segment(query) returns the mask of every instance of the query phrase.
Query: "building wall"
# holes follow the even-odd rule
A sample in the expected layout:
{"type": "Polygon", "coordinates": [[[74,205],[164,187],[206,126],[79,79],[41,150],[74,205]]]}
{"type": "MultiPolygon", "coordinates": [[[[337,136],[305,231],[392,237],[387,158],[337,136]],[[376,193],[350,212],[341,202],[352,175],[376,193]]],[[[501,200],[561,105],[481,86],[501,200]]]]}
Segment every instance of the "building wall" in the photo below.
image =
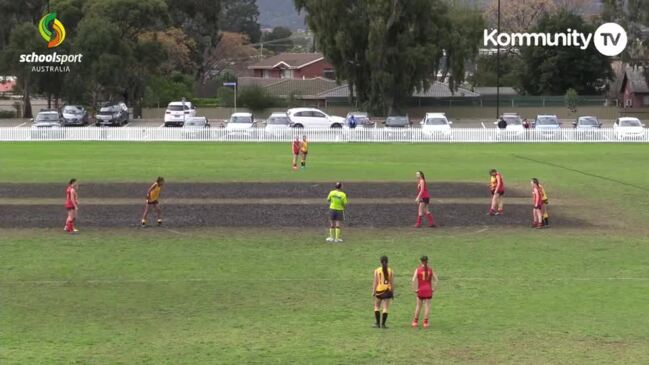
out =
{"type": "Polygon", "coordinates": [[[648,99],[649,93],[636,93],[632,91],[627,83],[623,95],[622,106],[626,108],[638,108],[645,107],[649,106],[649,101],[648,99]]]}
{"type": "MultiPolygon", "coordinates": [[[[324,77],[325,70],[333,70],[333,66],[323,60],[314,63],[303,68],[298,70],[292,70],[293,72],[292,78],[296,79],[300,79],[305,78],[309,79],[317,77],[324,77]]],[[[265,70],[261,69],[253,69],[253,77],[281,78],[282,78],[282,70],[280,69],[265,70]],[[267,73],[264,77],[264,71],[267,73]]]]}

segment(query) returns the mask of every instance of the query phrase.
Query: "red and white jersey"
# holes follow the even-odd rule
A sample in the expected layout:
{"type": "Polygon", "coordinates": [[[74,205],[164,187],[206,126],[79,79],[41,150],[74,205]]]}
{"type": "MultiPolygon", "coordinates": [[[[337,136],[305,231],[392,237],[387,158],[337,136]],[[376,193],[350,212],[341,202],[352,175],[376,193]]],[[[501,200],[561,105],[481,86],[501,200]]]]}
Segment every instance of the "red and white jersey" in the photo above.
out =
{"type": "Polygon", "coordinates": [[[292,142],[292,150],[293,154],[298,154],[300,150],[301,146],[301,142],[298,140],[292,142]]]}
{"type": "Polygon", "coordinates": [[[543,197],[543,195],[540,188],[536,185],[535,185],[532,190],[532,203],[535,207],[540,206],[542,205],[543,197]]]}
{"type": "Polygon", "coordinates": [[[416,271],[418,287],[417,294],[420,296],[431,296],[433,292],[432,283],[433,272],[431,268],[422,265],[416,271]]]}

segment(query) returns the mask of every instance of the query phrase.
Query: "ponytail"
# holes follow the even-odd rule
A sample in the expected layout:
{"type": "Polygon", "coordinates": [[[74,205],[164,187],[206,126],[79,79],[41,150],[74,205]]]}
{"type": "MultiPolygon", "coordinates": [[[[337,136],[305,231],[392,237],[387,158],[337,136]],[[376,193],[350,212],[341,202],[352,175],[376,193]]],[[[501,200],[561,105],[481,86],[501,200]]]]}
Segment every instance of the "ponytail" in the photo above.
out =
{"type": "Polygon", "coordinates": [[[383,273],[384,281],[388,281],[389,283],[390,276],[389,278],[388,263],[388,257],[386,256],[382,256],[380,259],[381,264],[383,273]]]}
{"type": "Polygon", "coordinates": [[[69,182],[68,186],[69,185],[72,185],[73,184],[77,181],[76,178],[72,178],[69,182]]]}

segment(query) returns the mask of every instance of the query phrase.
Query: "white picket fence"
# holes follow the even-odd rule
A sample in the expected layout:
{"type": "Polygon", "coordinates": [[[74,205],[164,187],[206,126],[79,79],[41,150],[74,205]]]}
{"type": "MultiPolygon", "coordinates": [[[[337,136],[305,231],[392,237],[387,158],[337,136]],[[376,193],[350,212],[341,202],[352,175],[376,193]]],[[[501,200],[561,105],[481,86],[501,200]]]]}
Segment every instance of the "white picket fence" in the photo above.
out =
{"type": "Polygon", "coordinates": [[[406,129],[375,128],[369,129],[302,129],[268,130],[260,128],[239,131],[220,128],[212,128],[197,130],[178,128],[139,128],[135,127],[115,128],[103,128],[92,127],[86,128],[35,129],[23,128],[0,128],[0,141],[130,141],[137,142],[160,141],[233,142],[288,142],[297,136],[306,135],[312,142],[328,142],[339,143],[352,142],[375,143],[513,143],[552,142],[565,143],[578,142],[582,143],[599,142],[649,142],[649,134],[645,128],[639,134],[621,134],[610,128],[587,130],[564,129],[548,131],[530,129],[523,132],[501,131],[494,129],[464,128],[455,128],[447,132],[427,133],[418,128],[406,129]]]}

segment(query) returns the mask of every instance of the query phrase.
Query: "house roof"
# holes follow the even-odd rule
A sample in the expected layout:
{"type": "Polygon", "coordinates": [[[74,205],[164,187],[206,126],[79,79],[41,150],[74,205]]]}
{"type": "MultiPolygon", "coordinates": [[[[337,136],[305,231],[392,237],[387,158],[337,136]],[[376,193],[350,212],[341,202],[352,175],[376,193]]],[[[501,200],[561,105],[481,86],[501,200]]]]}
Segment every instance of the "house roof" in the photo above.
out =
{"type": "Polygon", "coordinates": [[[0,82],[0,93],[3,93],[12,92],[16,85],[15,81],[9,80],[11,81],[0,82]]]}
{"type": "MultiPolygon", "coordinates": [[[[496,95],[497,93],[497,88],[495,87],[475,87],[473,91],[481,95],[482,96],[487,96],[496,95]]],[[[512,87],[500,87],[500,95],[514,96],[519,94],[518,93],[513,87],[512,87]]]]}
{"type": "Polygon", "coordinates": [[[266,88],[271,95],[280,96],[287,96],[292,94],[296,94],[302,96],[314,96],[336,87],[337,86],[336,81],[318,77],[317,78],[307,79],[283,79],[275,83],[266,86],[266,88]]]}
{"type": "Polygon", "coordinates": [[[247,67],[250,69],[272,69],[276,68],[295,69],[300,69],[314,63],[324,59],[324,56],[320,53],[283,53],[270,57],[247,67]]]}
{"type": "Polygon", "coordinates": [[[642,68],[636,68],[627,66],[625,73],[624,80],[621,86],[623,92],[627,82],[630,86],[631,91],[638,93],[649,93],[649,87],[648,83],[642,68]]]}
{"type": "Polygon", "coordinates": [[[250,77],[238,77],[237,81],[238,83],[238,88],[241,88],[249,86],[258,86],[265,87],[271,84],[277,83],[281,79],[273,78],[250,77]]]}
{"type": "MultiPolygon", "coordinates": [[[[481,95],[464,88],[459,88],[453,93],[448,85],[449,84],[435,81],[427,90],[421,91],[417,91],[411,96],[421,98],[437,98],[460,97],[478,97],[481,95]]],[[[349,97],[349,89],[347,84],[345,84],[323,92],[317,95],[317,98],[321,99],[336,98],[345,98],[349,97]]]]}

